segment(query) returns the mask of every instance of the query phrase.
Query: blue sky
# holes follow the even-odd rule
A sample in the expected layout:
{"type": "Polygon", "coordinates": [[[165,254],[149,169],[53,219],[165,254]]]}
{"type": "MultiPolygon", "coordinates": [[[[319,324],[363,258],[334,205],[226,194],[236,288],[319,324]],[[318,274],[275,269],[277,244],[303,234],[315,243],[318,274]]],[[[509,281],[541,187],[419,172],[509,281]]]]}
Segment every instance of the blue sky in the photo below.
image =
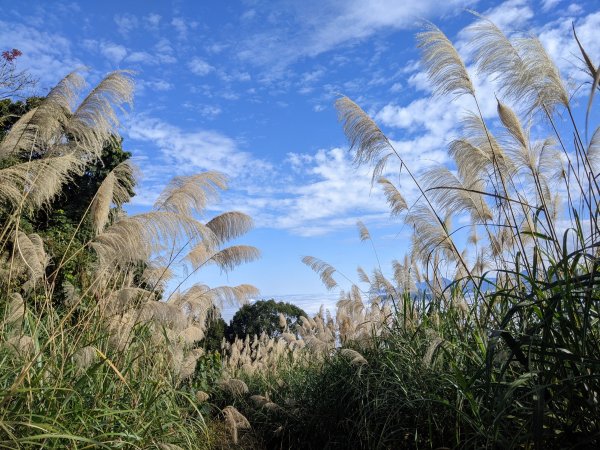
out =
{"type": "MultiPolygon", "coordinates": [[[[317,276],[299,261],[303,255],[312,255],[328,261],[354,280],[358,264],[368,271],[378,265],[372,246],[359,241],[355,223],[359,218],[370,228],[378,256],[384,266],[405,253],[410,233],[398,220],[391,219],[381,191],[371,187],[368,168],[355,169],[332,102],[340,95],[348,95],[374,117],[417,173],[435,164],[448,162],[445,146],[453,136],[463,102],[450,103],[448,98],[432,97],[415,48],[414,36],[423,18],[433,21],[453,39],[462,55],[468,56],[466,27],[472,20],[467,7],[485,14],[506,31],[537,33],[568,79],[579,81],[577,52],[569,32],[573,20],[581,39],[594,59],[600,61],[600,5],[595,2],[572,2],[565,0],[511,0],[504,2],[461,0],[405,2],[396,0],[194,1],[13,2],[1,0],[0,48],[18,48],[24,53],[17,63],[40,80],[34,93],[43,94],[71,70],[84,66],[90,69],[85,78],[92,85],[112,69],[130,69],[136,72],[135,106],[123,122],[124,147],[131,152],[144,174],[129,212],[147,210],[171,176],[215,169],[230,175],[230,189],[207,215],[230,209],[245,211],[254,217],[257,228],[241,240],[262,249],[263,259],[241,267],[226,277],[210,270],[195,279],[209,284],[254,283],[264,295],[299,294],[293,298],[312,311],[323,301],[332,304],[317,276]]],[[[479,79],[478,87],[485,117],[495,115],[494,89],[479,79]]],[[[410,199],[412,189],[408,183],[400,182],[410,199]]]]}

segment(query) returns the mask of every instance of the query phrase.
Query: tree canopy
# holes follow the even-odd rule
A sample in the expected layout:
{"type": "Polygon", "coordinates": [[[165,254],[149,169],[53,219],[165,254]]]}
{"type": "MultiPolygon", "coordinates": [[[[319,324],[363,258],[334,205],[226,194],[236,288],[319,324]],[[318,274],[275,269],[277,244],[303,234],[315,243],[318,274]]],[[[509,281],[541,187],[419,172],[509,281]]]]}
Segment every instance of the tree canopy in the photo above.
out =
{"type": "Polygon", "coordinates": [[[268,300],[259,300],[254,303],[245,305],[240,308],[233,317],[227,330],[228,338],[233,339],[237,336],[242,339],[249,335],[260,335],[263,331],[272,337],[278,335],[283,331],[279,321],[279,315],[282,314],[285,318],[289,329],[293,329],[298,323],[302,316],[307,316],[306,312],[295,305],[284,302],[277,302],[273,299],[268,300]]]}

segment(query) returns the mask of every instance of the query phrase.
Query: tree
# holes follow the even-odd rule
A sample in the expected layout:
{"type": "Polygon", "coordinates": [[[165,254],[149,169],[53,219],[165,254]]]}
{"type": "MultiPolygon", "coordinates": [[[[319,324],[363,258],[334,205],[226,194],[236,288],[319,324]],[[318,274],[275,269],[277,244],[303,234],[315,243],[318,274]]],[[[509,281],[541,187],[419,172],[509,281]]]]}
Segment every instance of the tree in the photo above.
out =
{"type": "Polygon", "coordinates": [[[15,62],[23,53],[19,50],[14,48],[11,50],[5,50],[0,53],[0,99],[4,99],[20,95],[20,93],[28,87],[32,87],[37,82],[25,71],[18,71],[15,62]]]}
{"type": "Polygon", "coordinates": [[[282,332],[282,328],[279,321],[281,313],[285,317],[288,328],[292,329],[299,323],[301,316],[307,316],[305,311],[293,304],[282,302],[277,302],[273,299],[269,300],[260,300],[252,304],[245,305],[236,312],[227,330],[228,339],[233,340],[236,336],[243,339],[248,335],[260,335],[263,331],[272,337],[276,336],[282,332]]]}

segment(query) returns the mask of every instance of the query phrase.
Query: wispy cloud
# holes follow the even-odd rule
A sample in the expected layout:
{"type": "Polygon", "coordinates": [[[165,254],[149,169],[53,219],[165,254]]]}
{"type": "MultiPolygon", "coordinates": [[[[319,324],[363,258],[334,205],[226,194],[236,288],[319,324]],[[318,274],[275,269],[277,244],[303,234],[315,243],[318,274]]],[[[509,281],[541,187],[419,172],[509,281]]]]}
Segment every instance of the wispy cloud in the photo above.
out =
{"type": "Polygon", "coordinates": [[[189,69],[196,75],[200,76],[204,76],[210,73],[216,69],[203,59],[199,57],[194,57],[188,64],[189,69]]]}

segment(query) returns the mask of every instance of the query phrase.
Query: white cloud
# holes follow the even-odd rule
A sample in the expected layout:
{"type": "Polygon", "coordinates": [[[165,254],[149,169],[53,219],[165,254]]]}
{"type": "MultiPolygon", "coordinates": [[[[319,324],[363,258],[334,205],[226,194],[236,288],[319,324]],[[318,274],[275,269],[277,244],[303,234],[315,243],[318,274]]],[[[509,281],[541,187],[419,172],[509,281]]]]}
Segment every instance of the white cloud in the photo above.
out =
{"type": "Polygon", "coordinates": [[[254,159],[251,154],[240,150],[237,141],[219,132],[210,130],[203,130],[187,131],[156,118],[144,116],[139,116],[130,121],[127,133],[130,138],[137,141],[150,142],[158,147],[167,163],[171,165],[172,170],[176,167],[175,173],[191,173],[203,170],[217,170],[234,177],[252,170],[264,169],[266,165],[261,161],[254,159]]]}
{"type": "Polygon", "coordinates": [[[547,12],[556,6],[562,1],[560,0],[542,0],[542,10],[545,12],[547,12]]]}
{"type": "Polygon", "coordinates": [[[172,19],[171,24],[177,32],[179,39],[186,40],[187,36],[190,29],[194,29],[198,26],[198,22],[186,20],[185,18],[180,17],[176,17],[172,19]]]}
{"type": "Polygon", "coordinates": [[[528,0],[508,0],[498,6],[488,10],[483,14],[501,29],[507,31],[511,31],[520,30],[534,15],[528,0]]]}
{"type": "Polygon", "coordinates": [[[128,51],[124,46],[110,42],[101,42],[99,45],[99,50],[101,54],[114,64],[120,63],[127,55],[128,51]]]}
{"type": "Polygon", "coordinates": [[[195,74],[199,76],[204,76],[208,74],[214,70],[214,67],[212,66],[201,58],[195,56],[188,64],[189,69],[195,74]]]}
{"type": "Polygon", "coordinates": [[[160,91],[162,92],[172,90],[174,87],[174,85],[165,80],[156,79],[150,80],[138,79],[136,82],[136,91],[139,93],[143,93],[147,89],[155,91],[160,91]]]}
{"type": "Polygon", "coordinates": [[[127,36],[129,33],[131,31],[138,27],[139,23],[137,17],[130,14],[116,14],[113,19],[117,26],[117,29],[120,34],[127,36]]]}
{"type": "MultiPolygon", "coordinates": [[[[433,0],[425,0],[411,3],[394,0],[372,0],[366,5],[362,0],[350,0],[343,2],[332,0],[308,0],[299,4],[291,6],[289,26],[272,29],[254,35],[239,44],[238,58],[257,65],[269,65],[274,72],[303,57],[313,57],[344,44],[369,37],[379,31],[387,29],[392,30],[412,28],[421,18],[433,18],[457,11],[474,4],[477,0],[449,0],[443,3],[433,0]]],[[[287,12],[280,7],[276,14],[282,15],[287,12]]]]}
{"type": "Polygon", "coordinates": [[[159,25],[162,17],[159,14],[153,13],[150,14],[144,17],[144,21],[150,29],[154,29],[158,28],[159,25]]]}

